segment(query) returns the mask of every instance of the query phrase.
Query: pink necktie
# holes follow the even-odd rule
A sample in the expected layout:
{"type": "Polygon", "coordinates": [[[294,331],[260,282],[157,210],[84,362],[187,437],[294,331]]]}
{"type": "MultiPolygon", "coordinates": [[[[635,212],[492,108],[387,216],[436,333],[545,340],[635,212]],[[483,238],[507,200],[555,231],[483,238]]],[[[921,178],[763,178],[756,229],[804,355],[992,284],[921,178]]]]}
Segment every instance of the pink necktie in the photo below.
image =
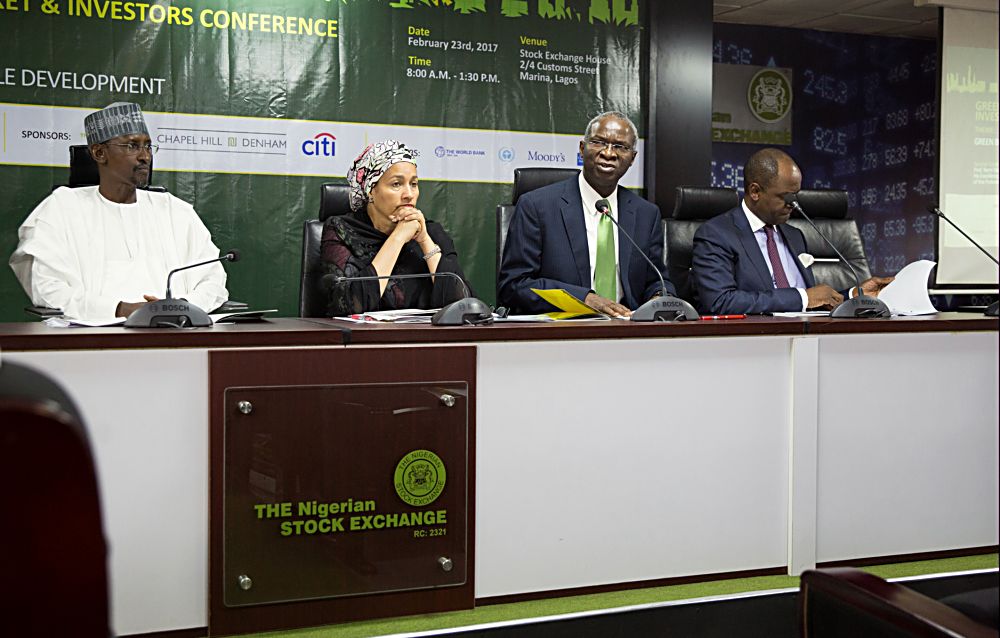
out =
{"type": "Polygon", "coordinates": [[[789,283],[781,262],[774,236],[775,230],[774,226],[770,225],[765,225],[767,254],[772,267],[774,280],[776,288],[790,288],[789,283]]]}

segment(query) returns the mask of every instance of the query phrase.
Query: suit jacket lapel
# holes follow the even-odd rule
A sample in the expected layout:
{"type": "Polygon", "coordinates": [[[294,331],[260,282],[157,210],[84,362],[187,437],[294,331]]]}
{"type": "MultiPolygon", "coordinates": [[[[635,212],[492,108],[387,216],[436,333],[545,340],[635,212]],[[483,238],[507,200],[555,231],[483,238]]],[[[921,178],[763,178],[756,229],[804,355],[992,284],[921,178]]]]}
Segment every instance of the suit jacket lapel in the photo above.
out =
{"type": "Polygon", "coordinates": [[[731,217],[747,259],[753,266],[763,286],[762,290],[773,289],[774,283],[768,267],[761,252],[760,248],[743,211],[742,206],[731,212],[731,217]]]}
{"type": "Polygon", "coordinates": [[[587,286],[591,285],[589,250],[586,227],[583,215],[583,206],[578,183],[575,178],[567,181],[562,198],[561,214],[567,235],[568,241],[578,272],[579,279],[578,285],[587,286]]]}
{"type": "Polygon", "coordinates": [[[806,252],[807,248],[804,241],[799,234],[791,232],[786,233],[783,225],[777,227],[794,258],[796,264],[802,276],[807,288],[815,286],[815,281],[810,268],[804,267],[799,259],[799,255],[806,252]]]}
{"type": "MultiPolygon", "coordinates": [[[[624,236],[622,231],[633,237],[635,236],[635,208],[631,193],[623,188],[619,188],[618,195],[618,204],[617,219],[620,227],[618,234],[618,260],[622,292],[622,298],[627,300],[633,298],[629,278],[629,266],[633,247],[628,238],[624,236]]],[[[643,293],[640,289],[639,294],[643,293]]]]}

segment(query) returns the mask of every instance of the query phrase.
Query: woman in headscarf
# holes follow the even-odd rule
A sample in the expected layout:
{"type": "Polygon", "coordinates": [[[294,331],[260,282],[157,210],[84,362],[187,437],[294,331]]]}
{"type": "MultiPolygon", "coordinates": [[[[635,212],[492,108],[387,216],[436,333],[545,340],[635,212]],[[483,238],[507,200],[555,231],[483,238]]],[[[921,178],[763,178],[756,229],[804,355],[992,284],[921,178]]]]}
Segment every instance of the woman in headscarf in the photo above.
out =
{"type": "MultiPolygon", "coordinates": [[[[419,191],[416,164],[417,152],[394,140],[385,140],[368,146],[355,160],[347,175],[350,188],[351,214],[331,217],[324,227],[321,246],[322,257],[328,274],[345,277],[450,272],[464,279],[453,241],[439,224],[425,220],[423,213],[416,207],[419,191]]],[[[465,296],[465,291],[453,276],[330,283],[328,316],[343,316],[371,311],[410,308],[430,309],[444,306],[465,296]]]]}

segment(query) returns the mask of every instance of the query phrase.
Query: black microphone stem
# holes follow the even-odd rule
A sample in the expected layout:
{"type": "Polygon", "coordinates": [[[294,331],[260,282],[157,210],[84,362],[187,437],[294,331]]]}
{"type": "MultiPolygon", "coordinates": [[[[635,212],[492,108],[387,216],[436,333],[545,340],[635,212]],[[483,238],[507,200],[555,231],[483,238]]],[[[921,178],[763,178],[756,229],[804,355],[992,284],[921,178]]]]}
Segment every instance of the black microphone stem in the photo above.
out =
{"type": "Polygon", "coordinates": [[[232,253],[235,251],[230,251],[221,257],[194,264],[187,265],[170,271],[167,278],[165,299],[171,299],[171,279],[173,274],[180,271],[205,265],[219,261],[236,261],[235,255],[232,253]]]}
{"type": "Polygon", "coordinates": [[[432,278],[439,275],[452,277],[458,280],[464,292],[463,296],[467,298],[472,296],[470,290],[463,279],[455,273],[447,271],[432,273],[398,274],[371,276],[356,276],[352,277],[342,276],[336,276],[333,280],[334,284],[348,283],[354,281],[369,281],[386,280],[391,278],[404,279],[413,279],[432,278]]]}
{"type": "Polygon", "coordinates": [[[665,297],[668,296],[664,280],[660,271],[655,265],[653,261],[646,255],[645,251],[640,248],[629,234],[621,228],[620,224],[614,218],[611,214],[609,208],[599,205],[605,200],[600,200],[597,205],[597,210],[600,214],[604,215],[615,224],[615,225],[634,247],[646,260],[658,277],[661,283],[661,295],[665,297]]]}
{"type": "Polygon", "coordinates": [[[628,232],[623,229],[610,213],[610,203],[605,199],[601,199],[594,204],[598,213],[607,217],[629,241],[638,253],[643,257],[659,278],[661,285],[661,296],[647,300],[632,312],[631,321],[639,321],[643,322],[660,321],[698,320],[699,314],[688,302],[670,295],[667,291],[665,281],[659,269],[642,248],[640,248],[628,232]]]}
{"type": "Polygon", "coordinates": [[[946,221],[967,239],[971,243],[980,250],[996,264],[1000,267],[1000,262],[995,258],[978,242],[971,237],[963,230],[951,220],[937,207],[932,205],[928,207],[928,210],[946,221]]]}
{"type": "MultiPolygon", "coordinates": [[[[818,228],[811,219],[804,211],[801,207],[798,202],[793,199],[790,203],[794,210],[798,211],[802,216],[813,228],[822,239],[831,247],[841,260],[852,272],[855,277],[858,297],[864,296],[859,274],[853,266],[843,255],[837,248],[818,228]]],[[[848,290],[848,299],[850,297],[848,290]]]]}

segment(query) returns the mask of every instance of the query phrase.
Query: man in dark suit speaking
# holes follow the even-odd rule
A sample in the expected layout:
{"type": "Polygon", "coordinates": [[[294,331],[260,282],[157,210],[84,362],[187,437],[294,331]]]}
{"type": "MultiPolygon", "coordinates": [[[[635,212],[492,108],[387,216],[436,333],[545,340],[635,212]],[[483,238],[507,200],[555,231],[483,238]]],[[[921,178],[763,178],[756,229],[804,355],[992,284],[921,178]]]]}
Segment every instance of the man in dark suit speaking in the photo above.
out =
{"type": "MultiPolygon", "coordinates": [[[[825,284],[817,284],[811,271],[811,261],[802,231],[786,224],[793,210],[782,197],[800,191],[802,178],[800,170],[790,156],[777,148],[766,148],[755,153],[749,158],[744,169],[745,193],[741,205],[702,224],[694,236],[692,259],[692,277],[699,296],[701,311],[720,314],[746,313],[753,314],[833,308],[842,302],[845,295],[856,296],[856,288],[849,291],[837,291],[825,284]]],[[[874,296],[893,279],[872,277],[861,284],[864,294],[874,296]]]]}
{"type": "MultiPolygon", "coordinates": [[[[631,166],[636,156],[637,130],[624,114],[609,111],[596,117],[589,123],[579,149],[583,159],[583,170],[579,176],[527,193],[519,199],[508,233],[498,281],[498,302],[519,313],[538,313],[556,310],[530,289],[563,289],[596,311],[614,317],[628,317],[635,308],[661,293],[660,278],[642,255],[636,253],[632,245],[596,207],[598,201],[607,199],[611,214],[657,266],[665,281],[667,277],[662,257],[662,224],[658,207],[618,186],[618,182],[631,166]]],[[[676,294],[668,280],[666,295],[676,294]]]]}

